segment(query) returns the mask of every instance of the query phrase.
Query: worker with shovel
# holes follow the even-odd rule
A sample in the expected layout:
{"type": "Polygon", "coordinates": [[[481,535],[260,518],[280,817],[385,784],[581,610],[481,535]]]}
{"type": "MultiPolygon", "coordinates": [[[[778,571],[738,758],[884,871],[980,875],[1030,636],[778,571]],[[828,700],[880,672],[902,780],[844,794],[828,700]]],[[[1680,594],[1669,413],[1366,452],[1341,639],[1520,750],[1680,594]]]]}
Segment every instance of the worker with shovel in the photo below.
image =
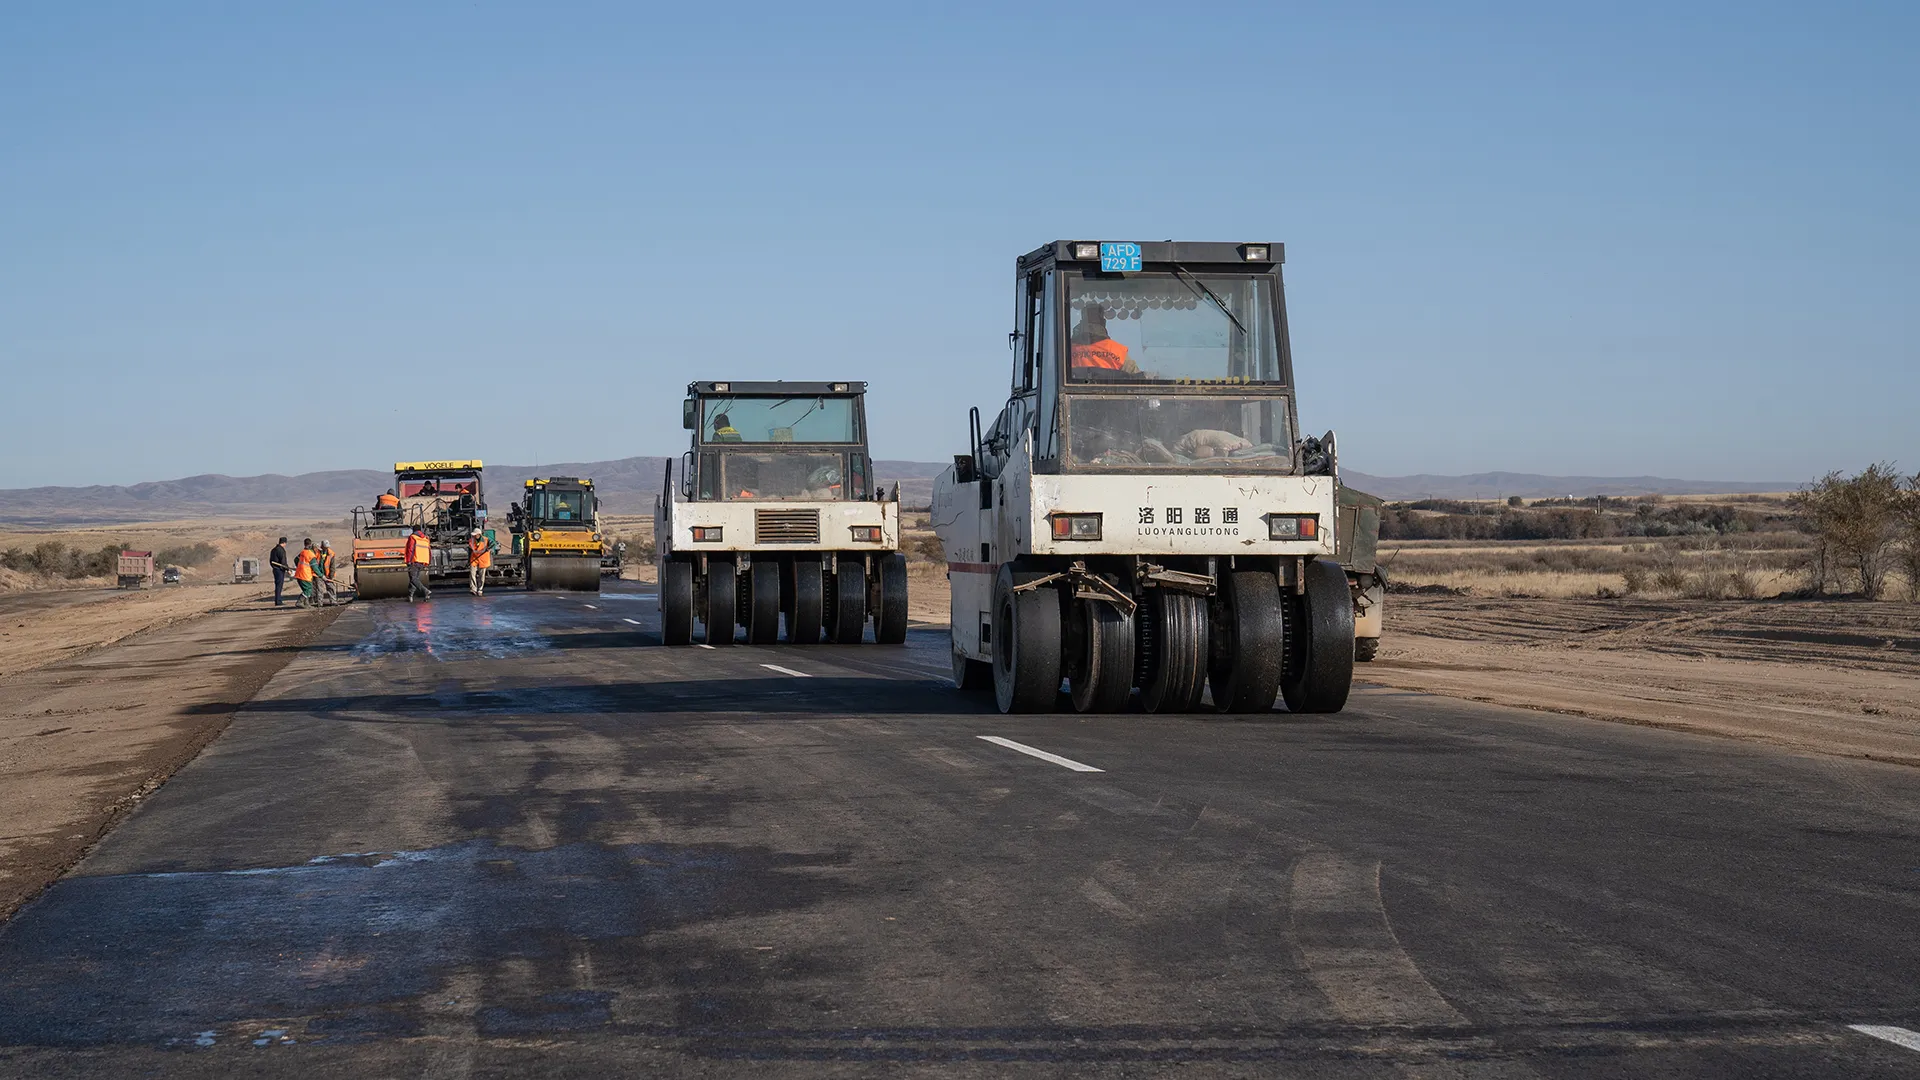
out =
{"type": "Polygon", "coordinates": [[[428,570],[431,559],[431,541],[422,524],[416,524],[412,533],[407,536],[405,549],[408,577],[408,600],[412,601],[418,596],[430,601],[432,595],[428,583],[428,570]]]}
{"type": "Polygon", "coordinates": [[[474,529],[471,534],[469,545],[469,566],[470,592],[477,597],[483,595],[487,572],[491,565],[492,542],[478,529],[474,529]]]}

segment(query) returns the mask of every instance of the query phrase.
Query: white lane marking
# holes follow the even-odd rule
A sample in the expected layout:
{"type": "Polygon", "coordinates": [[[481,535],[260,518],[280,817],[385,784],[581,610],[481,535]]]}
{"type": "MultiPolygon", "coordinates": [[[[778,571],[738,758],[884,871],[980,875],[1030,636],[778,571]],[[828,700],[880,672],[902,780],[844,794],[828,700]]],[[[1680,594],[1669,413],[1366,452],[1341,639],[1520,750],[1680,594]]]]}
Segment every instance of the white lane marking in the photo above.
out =
{"type": "Polygon", "coordinates": [[[798,671],[778,665],[764,663],[759,666],[794,677],[814,677],[807,673],[798,671]]]}
{"type": "Polygon", "coordinates": [[[1103,772],[1104,770],[1038,749],[1003,737],[982,735],[977,738],[1045,760],[1077,772],[1103,772]]]}
{"type": "Polygon", "coordinates": [[[1898,1045],[1909,1050],[1920,1052],[1920,1033],[1902,1027],[1892,1026],[1855,1024],[1848,1025],[1851,1030],[1898,1045]]]}
{"type": "Polygon", "coordinates": [[[598,610],[597,606],[590,604],[583,604],[583,606],[591,610],[598,610]]]}
{"type": "Polygon", "coordinates": [[[697,647],[705,649],[715,649],[716,647],[710,644],[702,643],[697,643],[697,647]]]}
{"type": "Polygon", "coordinates": [[[641,625],[641,623],[637,620],[629,618],[622,618],[624,622],[634,625],[641,625]]]}

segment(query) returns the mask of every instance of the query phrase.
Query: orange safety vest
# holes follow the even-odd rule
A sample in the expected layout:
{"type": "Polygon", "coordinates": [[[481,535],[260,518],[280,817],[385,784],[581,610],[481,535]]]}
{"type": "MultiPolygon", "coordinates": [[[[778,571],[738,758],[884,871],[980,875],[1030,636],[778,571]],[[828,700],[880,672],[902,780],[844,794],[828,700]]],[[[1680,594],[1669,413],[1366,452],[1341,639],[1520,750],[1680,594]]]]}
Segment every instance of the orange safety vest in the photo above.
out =
{"type": "Polygon", "coordinates": [[[317,570],[318,576],[322,578],[331,578],[333,566],[333,555],[330,550],[316,553],[317,570]]]}
{"type": "Polygon", "coordinates": [[[394,508],[399,506],[399,501],[397,497],[390,493],[384,493],[376,499],[376,506],[382,508],[394,508]]]}
{"type": "Polygon", "coordinates": [[[411,564],[427,564],[431,562],[430,553],[431,543],[428,537],[418,534],[409,534],[406,543],[406,561],[411,564]]]}
{"type": "Polygon", "coordinates": [[[1128,350],[1126,346],[1109,338],[1088,344],[1074,344],[1071,351],[1071,366],[1078,368],[1091,368],[1123,371],[1127,362],[1128,350]]]}
{"type": "Polygon", "coordinates": [[[473,568],[482,569],[488,569],[491,565],[491,543],[484,538],[470,541],[470,564],[473,568]]]}
{"type": "Polygon", "coordinates": [[[313,579],[314,575],[312,564],[314,552],[303,548],[296,557],[295,568],[295,576],[297,581],[309,581],[313,579]]]}

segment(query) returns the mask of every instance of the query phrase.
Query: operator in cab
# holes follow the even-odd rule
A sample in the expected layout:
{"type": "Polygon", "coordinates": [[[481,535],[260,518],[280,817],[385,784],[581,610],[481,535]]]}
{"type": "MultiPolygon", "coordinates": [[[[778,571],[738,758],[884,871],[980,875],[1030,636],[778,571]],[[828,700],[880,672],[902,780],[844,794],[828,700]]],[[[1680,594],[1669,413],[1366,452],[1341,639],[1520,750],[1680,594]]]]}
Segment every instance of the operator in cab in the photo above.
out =
{"type": "Polygon", "coordinates": [[[744,441],[742,436],[738,430],[732,426],[729,415],[723,412],[715,415],[713,419],[714,429],[713,442],[739,443],[744,441]]]}
{"type": "Polygon", "coordinates": [[[398,521],[400,514],[400,502],[393,489],[390,489],[376,498],[374,509],[374,519],[376,523],[389,523],[398,521]]]}
{"type": "Polygon", "coordinates": [[[1100,372],[1139,374],[1139,366],[1129,357],[1127,347],[1111,338],[1108,331],[1104,312],[1098,304],[1089,303],[1082,310],[1080,323],[1072,330],[1070,360],[1073,377],[1098,377],[1100,372]]]}
{"type": "Polygon", "coordinates": [[[556,520],[565,521],[573,521],[573,512],[564,495],[558,497],[554,512],[556,520]]]}

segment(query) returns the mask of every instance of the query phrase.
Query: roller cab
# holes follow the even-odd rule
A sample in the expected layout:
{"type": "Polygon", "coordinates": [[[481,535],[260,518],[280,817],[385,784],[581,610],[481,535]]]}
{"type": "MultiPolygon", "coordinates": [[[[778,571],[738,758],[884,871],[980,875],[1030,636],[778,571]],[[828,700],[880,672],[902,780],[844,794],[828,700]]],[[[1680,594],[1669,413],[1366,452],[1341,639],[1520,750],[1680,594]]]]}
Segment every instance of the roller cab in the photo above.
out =
{"type": "Polygon", "coordinates": [[[899,551],[898,494],[879,491],[868,450],[862,382],[705,382],[690,383],[682,414],[692,444],[676,465],[669,463],[654,515],[664,639],[669,644],[691,644],[698,623],[707,644],[731,644],[740,629],[749,643],[860,643],[871,621],[874,641],[893,645],[906,640],[906,563],[899,551]]]}
{"type": "Polygon", "coordinates": [[[1056,241],[1015,259],[1012,378],[1007,401],[989,423],[976,408],[967,415],[966,449],[935,482],[932,517],[948,563],[954,679],[962,687],[992,688],[1002,711],[1050,711],[1067,699],[1077,711],[1224,712],[1266,712],[1282,697],[1293,711],[1336,712],[1346,701],[1354,660],[1355,592],[1339,559],[1340,501],[1334,436],[1299,436],[1282,278],[1283,248],[1271,243],[1056,241]]]}
{"type": "Polygon", "coordinates": [[[554,477],[525,480],[522,500],[512,511],[516,552],[524,563],[527,588],[599,592],[603,543],[598,517],[599,501],[590,478],[554,477]]]}

